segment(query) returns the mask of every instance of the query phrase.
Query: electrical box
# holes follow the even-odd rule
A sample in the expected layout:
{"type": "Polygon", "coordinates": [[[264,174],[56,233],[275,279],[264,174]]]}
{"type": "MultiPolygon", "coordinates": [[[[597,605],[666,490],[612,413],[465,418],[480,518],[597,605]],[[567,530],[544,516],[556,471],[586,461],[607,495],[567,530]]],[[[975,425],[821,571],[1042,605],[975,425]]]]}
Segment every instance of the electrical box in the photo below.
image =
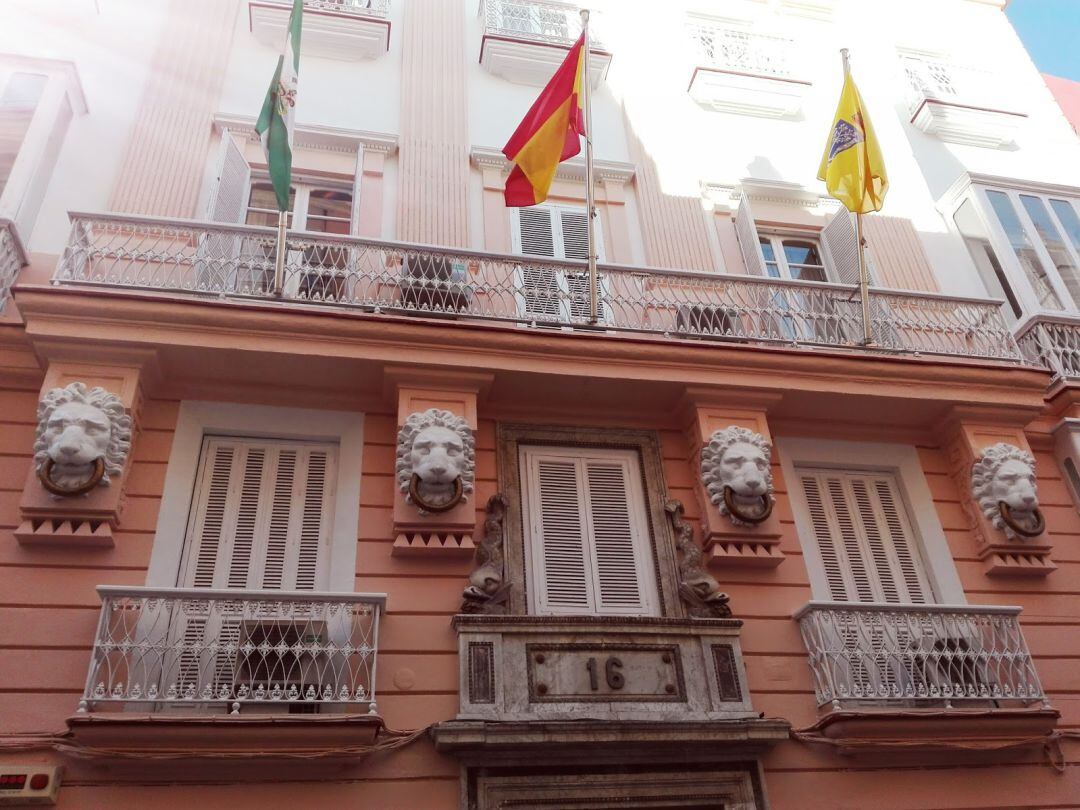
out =
{"type": "Polygon", "coordinates": [[[0,806],[55,805],[60,785],[62,769],[60,766],[41,765],[29,764],[10,765],[0,764],[0,806]]]}

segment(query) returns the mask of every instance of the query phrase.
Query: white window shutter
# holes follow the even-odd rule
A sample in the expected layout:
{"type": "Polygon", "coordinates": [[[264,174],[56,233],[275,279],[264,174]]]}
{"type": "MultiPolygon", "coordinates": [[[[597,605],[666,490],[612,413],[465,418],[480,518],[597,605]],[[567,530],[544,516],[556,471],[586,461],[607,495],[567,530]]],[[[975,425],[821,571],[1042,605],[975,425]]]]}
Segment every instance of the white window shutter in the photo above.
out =
{"type": "Polygon", "coordinates": [[[566,460],[537,458],[530,472],[530,503],[536,506],[530,510],[530,526],[532,539],[538,544],[536,583],[539,609],[544,613],[592,613],[592,581],[586,569],[585,526],[585,495],[576,460],[566,460]]]}
{"type": "Polygon", "coordinates": [[[640,529],[635,523],[633,513],[634,499],[631,495],[628,464],[624,463],[612,463],[590,460],[585,462],[587,481],[590,526],[595,556],[596,607],[600,613],[643,613],[647,608],[643,592],[641,577],[640,543],[636,537],[640,529]]]}
{"type": "MultiPolygon", "coordinates": [[[[564,277],[568,298],[570,319],[575,322],[582,321],[588,321],[591,315],[590,280],[588,272],[568,272],[560,274],[564,277]]],[[[608,280],[606,276],[598,273],[598,317],[600,322],[605,323],[610,322],[610,309],[607,304],[608,294],[608,280]]]]}
{"type": "MultiPolygon", "coordinates": [[[[557,252],[557,257],[566,259],[588,261],[588,240],[587,217],[585,208],[560,206],[554,209],[558,216],[559,232],[561,238],[562,250],[557,252]]],[[[604,246],[599,217],[595,217],[593,222],[598,262],[604,259],[604,246]]]]}
{"type": "Polygon", "coordinates": [[[203,460],[186,550],[187,562],[181,586],[214,588],[312,590],[326,585],[326,553],[332,528],[333,494],[336,472],[336,446],[298,442],[209,438],[204,441],[203,460]]]}
{"type": "Polygon", "coordinates": [[[206,218],[211,221],[220,222],[239,223],[244,222],[250,188],[250,169],[241,147],[236,141],[228,129],[223,129],[215,176],[209,197],[206,218]]]}
{"type": "Polygon", "coordinates": [[[523,255],[550,258],[557,258],[551,208],[542,206],[516,208],[516,226],[515,230],[516,242],[515,248],[523,255]]]}
{"type": "Polygon", "coordinates": [[[747,273],[751,275],[766,276],[766,270],[764,258],[759,241],[756,225],[748,198],[744,195],[740,201],[734,220],[736,234],[747,273]]]}
{"type": "Polygon", "coordinates": [[[567,314],[565,304],[568,295],[565,274],[549,267],[536,267],[525,265],[515,267],[515,294],[520,314],[536,321],[552,321],[565,320],[567,314]]]}
{"type": "Polygon", "coordinates": [[[586,448],[522,448],[523,503],[530,570],[531,601],[535,610],[540,614],[620,615],[654,615],[657,603],[647,516],[637,459],[630,451],[591,450],[586,448]]]}
{"type": "Polygon", "coordinates": [[[810,514],[810,520],[825,571],[831,598],[840,601],[922,604],[933,601],[929,583],[895,477],[887,473],[861,473],[832,470],[802,470],[800,477],[810,514]]]}
{"type": "Polygon", "coordinates": [[[361,143],[357,149],[357,153],[352,188],[351,218],[350,229],[350,234],[356,235],[360,232],[359,227],[361,195],[363,172],[364,148],[361,143]]]}
{"type": "MultiPolygon", "coordinates": [[[[841,208],[821,231],[821,240],[826,250],[832,275],[837,282],[845,284],[859,284],[858,246],[856,231],[855,216],[845,208],[841,208]]],[[[864,249],[864,253],[871,285],[874,285],[875,274],[869,249],[864,249]]]]}

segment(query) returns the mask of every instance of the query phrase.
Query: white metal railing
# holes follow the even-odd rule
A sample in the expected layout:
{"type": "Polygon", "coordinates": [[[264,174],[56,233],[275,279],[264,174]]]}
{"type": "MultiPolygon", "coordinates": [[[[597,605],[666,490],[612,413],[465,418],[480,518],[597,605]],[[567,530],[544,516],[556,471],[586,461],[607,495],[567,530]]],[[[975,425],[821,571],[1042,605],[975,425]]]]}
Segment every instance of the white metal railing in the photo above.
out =
{"type": "MultiPolygon", "coordinates": [[[[389,16],[390,0],[304,0],[304,8],[320,11],[328,11],[359,16],[373,17],[382,19],[389,16]]],[[[291,0],[272,0],[277,3],[291,5],[291,0]]]]}
{"type": "Polygon", "coordinates": [[[1009,85],[1006,78],[989,70],[920,55],[907,55],[902,57],[902,63],[910,88],[908,99],[909,113],[913,115],[924,101],[933,100],[989,109],[1002,109],[1003,105],[1010,106],[1011,100],[1002,90],[1009,85]]]}
{"type": "Polygon", "coordinates": [[[1018,621],[1019,607],[870,604],[811,602],[796,614],[809,658],[818,705],[839,709],[852,706],[941,705],[970,701],[1034,703],[1047,702],[1018,621]]]}
{"type": "Polygon", "coordinates": [[[362,708],[374,715],[377,710],[374,691],[379,617],[385,604],[385,595],[256,590],[169,589],[100,586],[102,607],[80,711],[94,711],[110,703],[131,710],[162,712],[223,707],[237,714],[243,706],[270,712],[277,706],[313,712],[325,707],[339,711],[362,708]]]}
{"type": "Polygon", "coordinates": [[[1026,361],[1034,365],[1040,365],[1053,371],[1057,377],[1065,379],[1080,379],[1080,316],[1039,315],[1023,325],[1017,333],[1016,340],[1026,361]]]}
{"type": "MultiPolygon", "coordinates": [[[[567,45],[578,39],[582,30],[579,5],[551,0],[483,0],[481,9],[485,34],[552,44],[567,45]]],[[[590,27],[590,43],[592,48],[600,46],[590,27]]]]}
{"type": "Polygon", "coordinates": [[[706,68],[785,79],[795,78],[797,73],[796,62],[797,47],[795,41],[787,37],[759,33],[755,31],[727,26],[721,23],[701,20],[691,22],[688,27],[695,52],[697,64],[706,68]]]}
{"type": "Polygon", "coordinates": [[[9,297],[11,288],[14,283],[19,271],[27,262],[27,258],[15,225],[10,219],[0,218],[0,312],[2,312],[9,297]]]}
{"type": "MultiPolygon", "coordinates": [[[[275,229],[123,215],[72,213],[73,231],[53,278],[55,284],[95,285],[234,299],[258,299],[440,317],[471,318],[547,326],[586,327],[590,312],[585,262],[562,261],[311,233],[293,233],[288,236],[283,290],[280,299],[273,296],[275,229]]],[[[859,348],[863,333],[858,295],[855,286],[605,264],[600,267],[602,329],[732,341],[859,348]]],[[[1019,351],[1000,313],[1000,302],[917,293],[877,290],[872,293],[872,351],[924,353],[1020,361],[1019,351]]]]}

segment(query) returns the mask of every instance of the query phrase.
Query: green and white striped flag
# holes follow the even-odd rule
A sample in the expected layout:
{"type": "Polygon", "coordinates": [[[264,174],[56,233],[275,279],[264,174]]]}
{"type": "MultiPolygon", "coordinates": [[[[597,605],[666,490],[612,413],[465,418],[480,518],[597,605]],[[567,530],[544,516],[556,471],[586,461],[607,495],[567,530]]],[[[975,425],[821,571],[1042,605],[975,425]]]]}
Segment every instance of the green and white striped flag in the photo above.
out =
{"type": "Polygon", "coordinates": [[[297,92],[303,6],[303,0],[294,0],[286,33],[284,52],[280,57],[255,128],[261,139],[278,205],[279,211],[287,211],[289,207],[289,191],[291,183],[292,150],[296,96],[297,92]]]}

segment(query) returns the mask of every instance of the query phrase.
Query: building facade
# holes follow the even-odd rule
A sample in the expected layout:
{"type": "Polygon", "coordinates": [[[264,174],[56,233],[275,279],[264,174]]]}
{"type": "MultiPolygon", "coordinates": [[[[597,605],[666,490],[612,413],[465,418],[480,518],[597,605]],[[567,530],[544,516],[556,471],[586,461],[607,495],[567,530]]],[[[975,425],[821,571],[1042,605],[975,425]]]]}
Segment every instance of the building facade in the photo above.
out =
{"type": "Polygon", "coordinates": [[[560,166],[548,203],[512,211],[501,198],[509,166],[499,150],[580,32],[578,7],[554,0],[305,0],[288,239],[278,245],[274,194],[253,125],[280,50],[289,8],[282,0],[11,0],[0,13],[0,587],[0,804],[39,795],[61,807],[613,808],[1080,808],[1080,632],[1080,142],[995,0],[728,0],[606,4],[594,10],[590,64],[600,265],[598,323],[589,323],[584,166],[579,157],[560,166]],[[848,47],[892,180],[884,211],[865,217],[873,342],[864,344],[854,222],[814,178],[841,84],[840,48],[848,47]]]}

